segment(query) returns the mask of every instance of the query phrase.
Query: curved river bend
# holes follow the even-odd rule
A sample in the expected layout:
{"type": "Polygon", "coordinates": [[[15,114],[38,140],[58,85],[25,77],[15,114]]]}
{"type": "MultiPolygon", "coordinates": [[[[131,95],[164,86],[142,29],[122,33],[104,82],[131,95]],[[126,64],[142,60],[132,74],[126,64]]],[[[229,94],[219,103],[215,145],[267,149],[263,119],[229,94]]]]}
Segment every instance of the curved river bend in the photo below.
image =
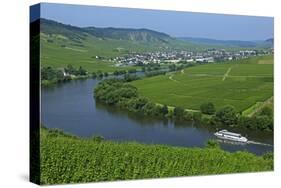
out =
{"type": "MultiPolygon", "coordinates": [[[[42,88],[41,93],[41,113],[42,123],[49,128],[58,128],[75,135],[83,137],[88,137],[98,135],[105,137],[106,139],[120,141],[134,141],[151,144],[164,144],[176,146],[197,147],[203,147],[208,139],[214,139],[213,133],[217,130],[208,126],[197,125],[193,122],[186,123],[175,122],[168,120],[164,121],[159,119],[145,117],[137,114],[133,114],[100,104],[96,103],[93,97],[93,90],[99,81],[94,79],[88,79],[86,80],[78,80],[56,85],[52,87],[42,88]]],[[[253,144],[239,145],[231,143],[221,143],[222,148],[231,152],[241,150],[245,150],[259,155],[273,150],[273,146],[268,146],[257,144],[253,144]]],[[[264,132],[240,130],[234,130],[247,136],[251,141],[273,144],[273,137],[272,133],[264,132]]]]}

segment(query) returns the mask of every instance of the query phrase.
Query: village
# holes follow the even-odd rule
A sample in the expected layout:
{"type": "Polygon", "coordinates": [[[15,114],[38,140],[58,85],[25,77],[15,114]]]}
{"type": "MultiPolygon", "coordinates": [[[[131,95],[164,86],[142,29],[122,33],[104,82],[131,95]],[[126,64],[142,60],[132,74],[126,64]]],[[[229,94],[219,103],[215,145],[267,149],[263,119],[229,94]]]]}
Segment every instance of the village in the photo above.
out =
{"type": "MultiPolygon", "coordinates": [[[[114,62],[116,67],[129,66],[133,66],[137,65],[140,66],[150,64],[169,63],[173,63],[175,64],[180,62],[182,63],[186,62],[199,63],[209,63],[234,60],[247,58],[255,56],[259,56],[273,54],[274,52],[272,48],[267,49],[259,50],[244,50],[234,51],[222,49],[209,49],[202,51],[186,51],[182,50],[180,51],[176,50],[165,52],[158,52],[140,53],[132,52],[126,55],[108,59],[109,61],[114,62]]],[[[102,57],[96,56],[97,59],[103,59],[102,57]]]]}

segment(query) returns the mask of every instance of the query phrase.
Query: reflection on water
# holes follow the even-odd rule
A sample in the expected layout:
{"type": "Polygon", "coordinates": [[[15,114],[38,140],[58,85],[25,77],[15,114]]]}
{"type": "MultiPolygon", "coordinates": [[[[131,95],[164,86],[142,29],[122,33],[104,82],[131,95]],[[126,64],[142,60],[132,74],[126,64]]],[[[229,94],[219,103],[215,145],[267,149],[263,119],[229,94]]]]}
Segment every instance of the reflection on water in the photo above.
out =
{"type": "MultiPolygon", "coordinates": [[[[187,122],[173,121],[163,118],[148,117],[137,113],[133,113],[110,106],[101,104],[95,101],[93,97],[93,90],[100,80],[86,79],[88,80],[77,80],[55,85],[54,87],[42,88],[41,97],[41,103],[42,121],[44,125],[50,128],[60,128],[67,132],[84,137],[89,137],[95,135],[101,135],[107,139],[119,141],[134,141],[151,144],[164,144],[187,147],[204,147],[208,139],[215,139],[213,133],[222,128],[217,126],[206,126],[193,122],[187,122]]],[[[273,147],[251,144],[239,145],[223,142],[221,142],[221,147],[229,151],[246,150],[257,154],[261,154],[273,150],[273,147]]],[[[273,143],[273,134],[268,132],[252,131],[236,128],[231,128],[230,131],[238,132],[245,136],[250,140],[271,144],[273,143]]]]}
{"type": "Polygon", "coordinates": [[[216,140],[220,143],[226,144],[239,145],[244,146],[248,144],[244,142],[237,142],[228,140],[218,139],[216,140]]]}

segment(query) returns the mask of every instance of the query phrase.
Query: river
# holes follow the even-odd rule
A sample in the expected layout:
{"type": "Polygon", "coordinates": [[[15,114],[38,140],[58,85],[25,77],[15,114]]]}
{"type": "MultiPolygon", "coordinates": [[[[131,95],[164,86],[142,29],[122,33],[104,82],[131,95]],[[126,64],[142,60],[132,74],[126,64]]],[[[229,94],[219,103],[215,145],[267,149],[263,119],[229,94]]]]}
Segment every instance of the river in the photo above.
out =
{"type": "MultiPolygon", "coordinates": [[[[58,128],[70,133],[81,137],[102,136],[106,139],[118,141],[136,141],[141,143],[156,144],[163,144],[186,147],[204,147],[208,139],[215,139],[214,134],[216,128],[197,124],[194,122],[176,122],[169,120],[165,120],[147,117],[139,114],[134,114],[95,102],[93,95],[93,90],[100,80],[94,79],[87,79],[85,80],[76,80],[41,89],[41,120],[44,125],[49,128],[58,128]]],[[[232,152],[241,150],[245,150],[260,155],[269,151],[273,151],[273,147],[259,144],[238,144],[221,142],[220,144],[223,149],[232,152]]],[[[238,132],[246,136],[249,140],[273,145],[273,137],[272,133],[266,132],[236,129],[232,131],[238,132]]]]}

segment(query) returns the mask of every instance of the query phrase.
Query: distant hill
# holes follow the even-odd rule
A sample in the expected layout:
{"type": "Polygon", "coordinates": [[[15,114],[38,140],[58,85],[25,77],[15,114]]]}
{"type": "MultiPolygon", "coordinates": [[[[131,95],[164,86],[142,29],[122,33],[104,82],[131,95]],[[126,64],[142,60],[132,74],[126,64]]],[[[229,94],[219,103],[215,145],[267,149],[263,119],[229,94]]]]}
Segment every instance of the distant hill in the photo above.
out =
{"type": "Polygon", "coordinates": [[[274,39],[272,38],[270,38],[266,40],[264,41],[270,43],[273,45],[274,43],[274,39]]]}
{"type": "Polygon", "coordinates": [[[228,40],[220,40],[205,38],[198,38],[186,37],[176,38],[172,37],[167,34],[160,32],[147,29],[117,28],[110,27],[106,28],[90,27],[78,27],[61,23],[51,20],[41,18],[40,20],[41,32],[47,34],[52,34],[61,35],[66,37],[75,42],[82,40],[89,36],[97,38],[101,40],[105,40],[109,39],[122,41],[126,41],[138,43],[147,43],[156,47],[171,48],[189,48],[198,49],[214,47],[215,48],[257,48],[255,47],[264,48],[273,47],[273,38],[262,41],[250,41],[228,40]]]}
{"type": "Polygon", "coordinates": [[[67,36],[71,38],[84,38],[85,34],[91,35],[98,38],[107,39],[126,40],[142,42],[161,42],[166,43],[170,40],[174,39],[168,35],[164,33],[159,32],[147,29],[140,29],[114,28],[110,27],[106,28],[88,27],[82,28],[64,24],[60,23],[50,20],[45,19],[41,19],[41,32],[48,34],[61,34],[67,36]]]}
{"type": "Polygon", "coordinates": [[[128,69],[131,67],[116,67],[112,60],[115,57],[127,55],[131,53],[137,53],[176,50],[203,50],[205,47],[185,41],[178,40],[164,33],[159,32],[147,29],[113,28],[79,27],[69,25],[46,19],[35,20],[31,25],[36,25],[40,24],[41,59],[41,64],[44,66],[51,66],[57,68],[61,68],[66,67],[69,63],[76,67],[82,66],[84,68],[89,71],[95,71],[99,70],[112,72],[117,69],[128,69]]]}
{"type": "Polygon", "coordinates": [[[170,36],[164,33],[159,32],[147,29],[135,29],[115,28],[111,28],[113,27],[105,28],[88,27],[84,29],[89,33],[97,37],[104,38],[110,38],[120,40],[143,41],[141,42],[163,42],[165,43],[172,39],[170,36]]]}
{"type": "MultiPolygon", "coordinates": [[[[232,48],[230,49],[236,48],[240,50],[240,47],[228,45],[228,43],[211,40],[201,40],[180,39],[172,37],[167,34],[147,29],[116,28],[78,27],[57,22],[52,20],[41,19],[31,23],[31,25],[40,25],[40,34],[41,50],[41,64],[44,66],[51,66],[57,68],[66,67],[69,63],[77,67],[81,66],[89,71],[95,71],[99,70],[112,72],[117,69],[129,69],[125,67],[116,67],[113,62],[109,60],[119,56],[123,56],[132,53],[137,53],[161,51],[180,50],[201,51],[207,48],[232,48]]],[[[272,43],[269,39],[266,43],[272,45],[272,43]]],[[[253,47],[255,43],[251,43],[253,47]]]]}
{"type": "Polygon", "coordinates": [[[221,40],[206,38],[201,38],[185,37],[181,37],[177,39],[190,42],[197,44],[206,45],[225,46],[232,47],[251,48],[266,48],[273,47],[273,39],[269,39],[262,41],[250,41],[232,40],[221,40]]]}

